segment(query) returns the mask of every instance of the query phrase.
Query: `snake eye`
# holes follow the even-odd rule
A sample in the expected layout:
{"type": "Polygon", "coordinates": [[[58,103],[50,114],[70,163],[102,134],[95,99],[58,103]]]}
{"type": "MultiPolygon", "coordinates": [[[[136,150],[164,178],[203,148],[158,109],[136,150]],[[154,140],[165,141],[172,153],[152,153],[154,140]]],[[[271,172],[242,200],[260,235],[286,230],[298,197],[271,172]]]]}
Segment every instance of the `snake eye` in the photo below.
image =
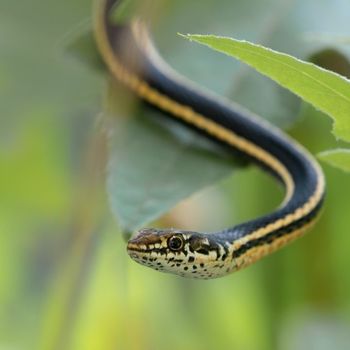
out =
{"type": "Polygon", "coordinates": [[[180,250],[183,246],[183,239],[179,236],[173,236],[169,238],[168,242],[168,246],[171,250],[176,251],[180,250]]]}

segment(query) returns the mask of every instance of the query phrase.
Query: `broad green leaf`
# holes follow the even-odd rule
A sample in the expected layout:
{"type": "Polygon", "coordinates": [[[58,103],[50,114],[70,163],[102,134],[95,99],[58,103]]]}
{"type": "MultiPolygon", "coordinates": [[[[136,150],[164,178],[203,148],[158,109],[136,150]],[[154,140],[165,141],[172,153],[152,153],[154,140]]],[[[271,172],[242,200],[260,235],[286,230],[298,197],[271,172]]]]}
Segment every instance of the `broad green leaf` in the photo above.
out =
{"type": "Polygon", "coordinates": [[[332,117],[334,121],[334,134],[338,137],[344,140],[350,141],[350,81],[339,75],[321,68],[311,63],[305,62],[286,54],[277,52],[259,45],[253,44],[249,42],[223,37],[219,37],[211,35],[187,35],[185,37],[218,51],[234,57],[248,64],[261,73],[276,81],[282,86],[293,92],[320,110],[326,113],[332,117]]]}
{"type": "MultiPolygon", "coordinates": [[[[108,190],[113,212],[118,219],[118,223],[124,231],[130,232],[143,226],[166,212],[180,201],[195,192],[218,181],[232,173],[233,169],[242,164],[221,150],[216,149],[204,138],[189,131],[175,122],[168,120],[158,112],[153,111],[145,107],[134,112],[132,117],[130,112],[121,111],[120,104],[111,108],[109,114],[113,115],[108,120],[108,127],[111,132],[108,174],[108,190]]],[[[113,90],[111,99],[115,98],[117,90],[113,90]]]]}
{"type": "Polygon", "coordinates": [[[234,0],[222,0],[219,5],[217,0],[207,0],[202,2],[178,0],[174,1],[163,0],[164,9],[154,27],[154,33],[157,45],[166,59],[172,66],[200,84],[220,94],[225,95],[257,114],[282,127],[290,126],[298,116],[300,103],[298,98],[269,79],[225,56],[219,56],[214,52],[206,51],[200,46],[184,44],[174,33],[207,33],[243,39],[266,46],[278,51],[287,53],[305,60],[318,51],[331,47],[350,58],[350,46],[343,42],[333,39],[349,36],[349,24],[350,2],[346,0],[323,1],[321,5],[319,0],[234,0]]]}
{"type": "MultiPolygon", "coordinates": [[[[124,232],[129,233],[157,218],[174,206],[181,200],[229,175],[236,168],[243,165],[238,161],[234,162],[231,158],[216,149],[214,145],[191,131],[181,127],[148,108],[142,107],[134,116],[125,106],[125,101],[130,101],[130,95],[119,89],[110,93],[109,106],[110,114],[114,115],[114,121],[107,126],[111,130],[108,176],[108,192],[111,202],[113,212],[124,232]]],[[[104,66],[97,52],[91,32],[86,32],[79,36],[67,46],[67,52],[87,64],[96,71],[102,71],[104,66]]]]}
{"type": "Polygon", "coordinates": [[[336,149],[323,152],[319,155],[320,158],[333,166],[343,170],[343,171],[350,172],[350,149],[343,149],[339,148],[341,149],[336,149]]]}

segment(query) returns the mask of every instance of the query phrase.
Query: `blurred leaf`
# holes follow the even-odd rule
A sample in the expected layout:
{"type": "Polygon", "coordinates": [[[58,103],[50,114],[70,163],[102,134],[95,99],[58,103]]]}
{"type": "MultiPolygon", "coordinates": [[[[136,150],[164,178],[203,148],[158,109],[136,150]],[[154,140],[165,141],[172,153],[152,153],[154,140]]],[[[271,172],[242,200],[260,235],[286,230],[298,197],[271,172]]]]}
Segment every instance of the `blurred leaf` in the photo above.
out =
{"type": "MultiPolygon", "coordinates": [[[[108,172],[108,191],[112,205],[112,209],[123,229],[130,232],[157,218],[183,199],[195,192],[227,176],[239,165],[238,161],[234,162],[231,156],[222,151],[218,152],[213,145],[204,138],[170,120],[166,120],[160,113],[145,107],[135,112],[132,117],[130,113],[120,111],[120,105],[112,107],[112,115],[120,114],[108,125],[111,131],[110,146],[110,156],[108,172]]],[[[112,100],[117,96],[118,90],[114,89],[111,94],[112,100]]]]}
{"type": "Polygon", "coordinates": [[[323,152],[319,155],[320,158],[333,166],[341,169],[347,172],[350,172],[350,149],[333,149],[335,150],[331,150],[323,152]]]}
{"type": "Polygon", "coordinates": [[[98,71],[105,70],[105,65],[98,52],[92,32],[89,30],[81,34],[66,46],[66,52],[70,54],[89,66],[91,68],[98,71]]]}
{"type": "Polygon", "coordinates": [[[334,121],[334,134],[338,137],[350,142],[350,81],[339,75],[321,68],[311,63],[304,62],[289,55],[277,52],[267,48],[244,41],[222,37],[218,37],[211,35],[188,35],[184,37],[205,45],[213,49],[239,59],[253,67],[262,74],[266,75],[277,82],[282,86],[287,88],[320,110],[330,115],[334,121]]]}

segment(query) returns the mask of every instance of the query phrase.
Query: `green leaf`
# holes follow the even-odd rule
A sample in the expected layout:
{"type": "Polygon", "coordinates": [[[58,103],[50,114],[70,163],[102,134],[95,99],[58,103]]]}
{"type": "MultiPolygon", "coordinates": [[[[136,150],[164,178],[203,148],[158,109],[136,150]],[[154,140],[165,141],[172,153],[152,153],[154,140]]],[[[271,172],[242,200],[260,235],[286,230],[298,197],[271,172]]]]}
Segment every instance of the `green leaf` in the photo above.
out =
{"type": "MultiPolygon", "coordinates": [[[[174,206],[180,201],[195,192],[218,181],[228,175],[241,164],[221,149],[213,148],[213,144],[205,139],[171,120],[165,120],[164,116],[157,112],[145,107],[134,112],[132,117],[126,110],[121,111],[120,104],[111,108],[108,128],[111,132],[108,174],[108,191],[113,211],[123,231],[131,232],[154,220],[174,206]]],[[[115,89],[112,93],[112,104],[117,93],[115,89]]],[[[123,96],[121,100],[126,100],[123,96]]]]}
{"type": "Polygon", "coordinates": [[[261,73],[276,81],[277,83],[293,92],[320,110],[326,113],[332,117],[334,121],[334,134],[343,140],[350,141],[350,82],[346,78],[334,73],[321,68],[311,63],[305,62],[286,54],[244,41],[210,35],[187,35],[185,37],[218,51],[234,57],[248,64],[261,73]]]}
{"type": "Polygon", "coordinates": [[[347,172],[350,172],[350,149],[333,149],[335,150],[331,150],[320,153],[319,156],[320,158],[328,163],[333,166],[347,172]]]}
{"type": "Polygon", "coordinates": [[[321,6],[319,0],[292,1],[288,0],[221,0],[219,7],[217,0],[195,1],[178,1],[161,0],[166,4],[170,3],[160,15],[153,32],[158,46],[168,62],[178,70],[201,85],[230,98],[257,114],[282,127],[290,127],[299,115],[300,101],[297,97],[268,78],[245,66],[223,55],[219,56],[214,52],[205,52],[202,46],[187,45],[173,33],[208,33],[241,39],[245,39],[306,60],[313,54],[330,47],[350,57],[350,46],[338,39],[348,35],[348,14],[350,10],[350,2],[346,0],[323,1],[321,6]]]}

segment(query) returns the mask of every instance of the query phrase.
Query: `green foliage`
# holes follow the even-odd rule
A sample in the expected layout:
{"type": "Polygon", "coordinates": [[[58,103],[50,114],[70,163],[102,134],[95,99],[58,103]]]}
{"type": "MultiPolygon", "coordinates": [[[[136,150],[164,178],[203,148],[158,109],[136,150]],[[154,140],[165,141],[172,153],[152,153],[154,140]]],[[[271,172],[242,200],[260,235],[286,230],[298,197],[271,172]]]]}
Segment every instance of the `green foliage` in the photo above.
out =
{"type": "MultiPolygon", "coordinates": [[[[101,128],[117,134],[116,126],[129,122],[108,111],[103,118],[96,118],[103,87],[98,61],[88,59],[96,56],[91,39],[85,36],[87,47],[73,49],[75,56],[89,67],[64,54],[65,49],[89,24],[90,4],[84,0],[47,2],[32,0],[20,2],[5,0],[0,2],[0,107],[1,111],[0,146],[0,348],[24,350],[53,349],[78,350],[209,349],[294,350],[332,348],[339,350],[347,349],[349,342],[350,297],[349,208],[350,188],[347,174],[325,166],[328,188],[324,213],[314,231],[301,240],[250,268],[222,279],[203,282],[186,280],[155,272],[137,265],[127,256],[121,234],[106,204],[105,178],[106,156],[101,128]]],[[[295,98],[261,75],[238,64],[228,57],[204,50],[200,45],[187,45],[175,32],[214,33],[243,38],[304,59],[319,50],[330,47],[348,57],[349,48],[335,38],[348,35],[350,4],[348,0],[321,1],[257,0],[205,0],[201,1],[159,0],[163,7],[153,28],[157,44],[168,61],[176,68],[202,85],[230,98],[279,125],[292,125],[297,115],[298,104],[295,98]]],[[[280,203],[282,195],[274,181],[257,169],[250,167],[183,202],[158,224],[201,230],[219,229],[268,212],[280,203]]],[[[307,106],[292,131],[293,136],[313,152],[338,147],[330,133],[328,120],[307,106]]],[[[192,151],[214,157],[215,151],[196,146],[192,151]]],[[[149,112],[137,109],[135,114],[142,126],[149,112]]],[[[153,127],[170,135],[169,126],[154,123],[153,127]]],[[[133,119],[133,111],[118,116],[133,119]]],[[[111,146],[118,141],[111,136],[111,146]]]]}
{"type": "Polygon", "coordinates": [[[333,72],[325,70],[311,63],[302,61],[286,54],[282,53],[245,41],[210,35],[190,35],[184,36],[189,39],[208,46],[213,49],[239,59],[253,67],[258,71],[274,80],[284,87],[287,88],[318,109],[328,114],[333,118],[335,123],[334,130],[335,135],[343,140],[350,141],[350,81],[343,77],[333,72]]]}
{"type": "MultiPolygon", "coordinates": [[[[312,104],[315,108],[324,112],[331,116],[334,121],[334,131],[335,136],[346,141],[350,141],[350,81],[344,77],[308,62],[303,61],[286,54],[275,51],[249,42],[223,37],[219,37],[211,35],[193,35],[189,34],[184,37],[241,60],[254,68],[259,72],[267,76],[299,96],[304,100],[312,104]]],[[[325,160],[329,163],[345,170],[349,168],[348,161],[348,150],[334,150],[322,154],[321,158],[325,160]]]]}
{"type": "MultiPolygon", "coordinates": [[[[131,112],[111,111],[117,118],[122,114],[124,132],[122,136],[116,131],[120,129],[119,123],[111,123],[108,127],[112,130],[111,135],[117,135],[118,143],[112,142],[110,149],[109,185],[108,190],[113,210],[123,230],[127,232],[131,232],[155,219],[175,205],[182,199],[230,174],[227,158],[223,160],[214,153],[210,157],[210,152],[199,157],[195,142],[187,143],[185,148],[180,137],[169,149],[168,137],[158,138],[162,133],[157,131],[157,122],[146,129],[143,120],[153,120],[152,112],[145,108],[138,113],[138,117],[124,117],[131,112]],[[198,179],[192,182],[188,180],[194,173],[192,165],[186,170],[186,164],[196,164],[201,171],[197,171],[198,179]],[[168,186],[164,186],[162,179],[155,180],[154,174],[166,176],[168,186]],[[173,157],[176,153],[178,164],[184,164],[180,172],[177,164],[175,172],[173,157]],[[154,144],[162,153],[162,157],[154,157],[154,144]],[[154,180],[157,185],[150,189],[150,179],[154,180]],[[138,148],[126,147],[135,144],[134,140],[138,140],[138,148]],[[170,154],[165,151],[171,149],[170,154]]],[[[229,43],[228,51],[241,47],[237,57],[256,65],[265,67],[267,76],[277,76],[277,81],[295,92],[316,102],[321,101],[324,105],[318,107],[325,110],[334,109],[340,113],[337,124],[346,125],[346,108],[349,108],[349,102],[343,94],[336,94],[337,84],[344,84],[344,80],[338,76],[335,83],[331,78],[329,83],[315,79],[315,75],[322,74],[335,76],[311,64],[302,62],[291,57],[245,42],[234,41],[233,39],[197,36],[192,38],[208,44],[208,40],[222,46],[222,42],[229,43]],[[324,94],[328,95],[333,92],[336,98],[324,98],[324,94]],[[279,61],[275,57],[282,57],[279,61]],[[299,69],[305,66],[304,71],[299,69]]],[[[68,47],[69,51],[84,61],[97,68],[101,66],[90,33],[80,37],[68,47]]],[[[260,78],[255,78],[248,83],[249,89],[246,94],[251,102],[254,95],[253,91],[258,85],[262,106],[278,104],[279,95],[274,92],[266,94],[269,90],[269,84],[264,81],[267,85],[255,84],[260,78]],[[266,105],[265,100],[272,100],[266,105]]],[[[130,9],[135,7],[135,2],[125,2],[125,8],[121,7],[115,12],[123,17],[117,17],[120,22],[130,9]]],[[[168,129],[174,126],[169,122],[164,122],[168,129]]],[[[289,114],[294,110],[295,105],[291,104],[289,114]]],[[[282,109],[276,107],[280,114],[283,115],[282,109]]],[[[193,134],[191,138],[196,140],[197,136],[193,134]]],[[[232,169],[239,164],[232,164],[232,169]]],[[[256,105],[260,100],[254,99],[256,105]]],[[[223,47],[216,48],[225,51],[223,47]]]]}
{"type": "Polygon", "coordinates": [[[322,152],[319,156],[320,158],[326,161],[330,164],[334,166],[347,172],[350,172],[350,149],[335,149],[330,151],[322,152]]]}
{"type": "MultiPolygon", "coordinates": [[[[243,161],[228,156],[225,152],[194,132],[185,129],[173,121],[167,120],[161,115],[144,106],[136,111],[124,102],[128,100],[131,105],[135,102],[120,87],[112,86],[106,106],[110,119],[115,119],[107,125],[111,135],[109,152],[108,183],[107,187],[112,209],[125,236],[129,237],[131,233],[161,216],[183,199],[231,174],[237,168],[242,167],[243,161]]],[[[100,71],[104,66],[98,54],[92,37],[92,33],[86,32],[77,37],[74,41],[67,46],[67,52],[80,60],[94,69],[100,71]]]]}
{"type": "MultiPolygon", "coordinates": [[[[140,109],[134,110],[131,117],[127,112],[123,113],[119,105],[114,102],[114,107],[109,108],[110,120],[108,127],[111,133],[110,142],[110,152],[108,172],[108,191],[110,198],[113,212],[116,216],[123,231],[132,232],[165,213],[180,201],[195,192],[218,181],[232,172],[235,164],[232,159],[220,149],[216,150],[211,143],[202,137],[184,129],[174,122],[166,121],[159,123],[164,117],[158,112],[153,111],[144,106],[140,109]]],[[[114,87],[110,97],[115,101],[117,97],[122,98],[123,93],[114,87]]]]}

